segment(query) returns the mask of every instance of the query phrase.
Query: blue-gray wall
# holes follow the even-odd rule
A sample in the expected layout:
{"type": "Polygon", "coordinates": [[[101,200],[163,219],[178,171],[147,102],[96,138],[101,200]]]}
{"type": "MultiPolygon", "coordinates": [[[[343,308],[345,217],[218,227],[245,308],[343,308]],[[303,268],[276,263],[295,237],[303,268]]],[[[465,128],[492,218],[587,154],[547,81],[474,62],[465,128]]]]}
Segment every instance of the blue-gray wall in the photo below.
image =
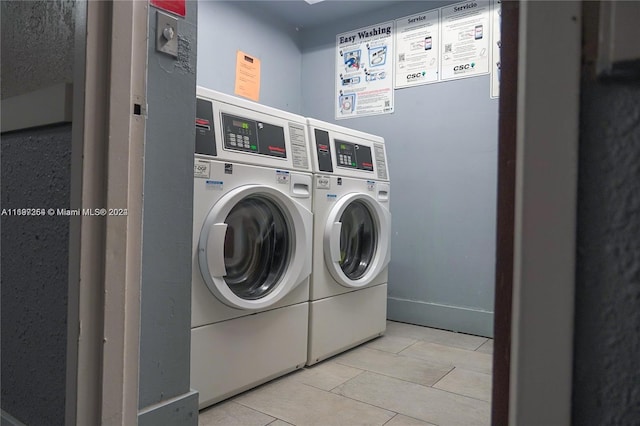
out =
{"type": "Polygon", "coordinates": [[[337,21],[331,25],[303,32],[302,71],[302,114],[385,137],[392,183],[391,208],[393,217],[392,238],[392,254],[389,272],[389,295],[388,318],[396,320],[487,336],[493,336],[493,321],[498,121],[498,101],[489,97],[489,75],[395,90],[395,114],[334,121],[335,35],[342,32],[428,10],[453,2],[428,2],[402,2],[395,6],[375,11],[365,15],[337,21]]]}
{"type": "Polygon", "coordinates": [[[191,276],[192,213],[193,205],[193,166],[195,142],[195,119],[197,2],[187,1],[186,19],[179,18],[178,27],[179,52],[177,59],[155,50],[156,8],[149,7],[149,38],[147,86],[148,117],[146,126],[142,244],[142,278],[140,339],[139,426],[162,426],[197,425],[198,403],[197,393],[190,391],[191,276]]]}
{"type": "Polygon", "coordinates": [[[584,81],[582,87],[581,100],[578,193],[574,360],[572,424],[577,425],[613,425],[638,424],[640,417],[640,132],[640,84],[600,83],[584,81]]]}
{"type": "Polygon", "coordinates": [[[240,1],[203,1],[199,3],[198,56],[198,68],[197,83],[202,86],[225,93],[233,95],[235,86],[236,54],[238,49],[261,60],[261,83],[259,103],[295,113],[301,113],[301,69],[300,32],[263,10],[258,10],[249,3],[240,1]]]}
{"type": "MultiPolygon", "coordinates": [[[[3,215],[1,219],[1,254],[0,258],[1,280],[1,405],[3,410],[27,425],[63,425],[65,421],[66,372],[69,216],[23,216],[3,215]]],[[[71,124],[8,133],[1,136],[1,209],[38,208],[69,208],[71,149],[71,124]]]]}

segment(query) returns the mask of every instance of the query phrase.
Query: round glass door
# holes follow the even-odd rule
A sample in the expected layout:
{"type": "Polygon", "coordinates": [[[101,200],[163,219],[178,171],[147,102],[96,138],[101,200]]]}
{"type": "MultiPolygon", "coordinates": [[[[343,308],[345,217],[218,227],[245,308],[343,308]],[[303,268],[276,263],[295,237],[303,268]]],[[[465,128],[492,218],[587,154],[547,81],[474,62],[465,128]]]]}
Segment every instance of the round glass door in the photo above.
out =
{"type": "Polygon", "coordinates": [[[292,243],[286,220],[281,208],[268,197],[257,195],[251,195],[241,200],[231,209],[225,221],[227,228],[224,240],[224,261],[226,272],[224,279],[227,285],[235,295],[243,299],[252,300],[260,299],[274,290],[285,272],[289,262],[292,243]]]}
{"type": "Polygon", "coordinates": [[[355,281],[361,278],[368,270],[375,256],[377,240],[376,229],[376,224],[372,215],[368,207],[362,201],[356,200],[349,204],[345,209],[340,219],[342,225],[340,233],[340,259],[339,263],[342,270],[348,278],[355,281]]]}

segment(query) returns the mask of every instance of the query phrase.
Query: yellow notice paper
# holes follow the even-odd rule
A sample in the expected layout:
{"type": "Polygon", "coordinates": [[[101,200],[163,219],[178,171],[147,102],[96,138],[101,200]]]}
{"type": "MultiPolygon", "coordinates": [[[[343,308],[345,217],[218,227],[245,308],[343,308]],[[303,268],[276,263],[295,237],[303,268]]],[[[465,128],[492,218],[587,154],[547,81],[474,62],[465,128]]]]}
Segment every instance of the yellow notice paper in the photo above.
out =
{"type": "Polygon", "coordinates": [[[257,102],[259,100],[260,82],[260,60],[241,51],[237,51],[235,89],[234,91],[236,95],[245,97],[257,102]]]}

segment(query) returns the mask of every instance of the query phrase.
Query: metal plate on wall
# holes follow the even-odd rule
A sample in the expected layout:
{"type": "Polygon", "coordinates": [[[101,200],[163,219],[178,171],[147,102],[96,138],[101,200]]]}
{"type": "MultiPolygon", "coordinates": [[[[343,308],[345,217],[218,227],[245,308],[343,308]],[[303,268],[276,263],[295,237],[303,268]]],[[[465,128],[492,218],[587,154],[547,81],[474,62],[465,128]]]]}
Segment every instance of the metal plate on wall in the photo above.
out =
{"type": "Polygon", "coordinates": [[[156,50],[170,55],[177,59],[178,56],[178,19],[174,17],[159,11],[157,11],[156,40],[156,50]]]}

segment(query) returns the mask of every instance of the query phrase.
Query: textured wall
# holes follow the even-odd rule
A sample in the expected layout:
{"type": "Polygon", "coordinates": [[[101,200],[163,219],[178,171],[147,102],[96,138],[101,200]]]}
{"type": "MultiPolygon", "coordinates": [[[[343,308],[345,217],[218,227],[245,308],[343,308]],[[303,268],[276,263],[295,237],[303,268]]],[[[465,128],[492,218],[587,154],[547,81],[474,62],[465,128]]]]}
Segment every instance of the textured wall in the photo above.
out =
{"type": "Polygon", "coordinates": [[[139,425],[197,425],[197,397],[187,395],[190,390],[191,271],[192,216],[193,204],[193,167],[195,140],[195,111],[197,2],[187,1],[186,19],[180,19],[178,26],[179,54],[177,59],[155,51],[154,39],[157,9],[149,7],[149,39],[147,89],[148,113],[145,148],[143,232],[140,357],[139,408],[146,411],[139,416],[139,425]],[[160,418],[165,423],[156,423],[160,418]]]}
{"type": "Polygon", "coordinates": [[[301,68],[300,33],[290,26],[245,2],[216,1],[216,2],[200,2],[199,18],[198,71],[197,81],[199,85],[233,95],[235,86],[236,58],[237,49],[256,57],[261,61],[261,83],[259,103],[295,113],[301,113],[301,68]]]}
{"type": "MultiPolygon", "coordinates": [[[[1,217],[1,344],[2,348],[1,369],[1,408],[27,425],[64,425],[66,361],[69,217],[61,216],[5,216],[1,217]]],[[[1,208],[69,208],[71,125],[63,125],[1,135],[1,208]]]]}
{"type": "Polygon", "coordinates": [[[21,1],[11,0],[9,1],[0,1],[0,8],[2,32],[0,54],[2,81],[1,98],[10,97],[58,84],[72,81],[74,46],[74,18],[75,0],[53,0],[21,1]]]}
{"type": "Polygon", "coordinates": [[[303,61],[302,114],[385,137],[392,183],[391,210],[393,216],[391,262],[389,268],[389,294],[388,317],[392,319],[487,336],[493,334],[493,318],[496,217],[498,100],[489,98],[489,75],[395,90],[395,113],[334,121],[335,34],[443,6],[452,2],[399,2],[399,4],[303,33],[303,61]]]}
{"type": "Polygon", "coordinates": [[[611,425],[638,424],[640,417],[640,152],[640,85],[583,83],[582,93],[578,199],[574,369],[573,388],[573,425],[611,425]]]}

